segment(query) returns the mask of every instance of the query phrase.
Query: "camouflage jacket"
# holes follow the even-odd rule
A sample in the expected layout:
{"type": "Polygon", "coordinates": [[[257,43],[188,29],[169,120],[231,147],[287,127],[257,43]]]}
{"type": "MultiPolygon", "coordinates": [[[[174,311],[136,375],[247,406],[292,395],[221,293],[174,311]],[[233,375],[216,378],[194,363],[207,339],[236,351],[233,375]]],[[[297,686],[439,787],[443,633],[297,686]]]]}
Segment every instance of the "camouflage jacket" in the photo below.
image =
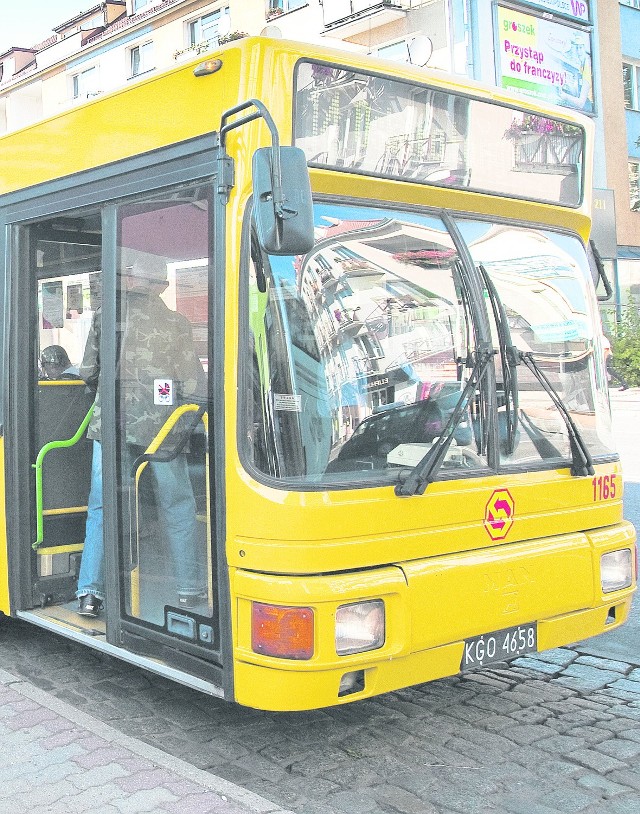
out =
{"type": "MultiPolygon", "coordinates": [[[[131,292],[126,297],[123,309],[123,327],[120,335],[118,371],[120,400],[117,408],[118,420],[124,431],[127,443],[147,447],[176,407],[185,403],[202,403],[206,395],[206,379],[202,365],[194,350],[190,324],[184,316],[169,309],[159,295],[131,292]]],[[[79,374],[89,386],[97,389],[94,411],[87,434],[88,438],[99,440],[101,436],[100,355],[101,312],[99,308],[94,316],[79,374]]]]}

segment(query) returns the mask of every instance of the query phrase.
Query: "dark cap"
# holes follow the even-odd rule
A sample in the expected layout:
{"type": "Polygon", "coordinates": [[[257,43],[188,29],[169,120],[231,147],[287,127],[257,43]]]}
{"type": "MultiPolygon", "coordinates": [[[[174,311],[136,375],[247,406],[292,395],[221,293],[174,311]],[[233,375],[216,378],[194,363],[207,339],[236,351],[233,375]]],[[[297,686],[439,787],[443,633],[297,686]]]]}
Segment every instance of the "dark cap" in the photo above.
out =
{"type": "Polygon", "coordinates": [[[40,361],[43,366],[55,366],[63,370],[70,366],[70,360],[67,353],[63,347],[58,345],[52,345],[43,349],[40,357],[40,361]]]}

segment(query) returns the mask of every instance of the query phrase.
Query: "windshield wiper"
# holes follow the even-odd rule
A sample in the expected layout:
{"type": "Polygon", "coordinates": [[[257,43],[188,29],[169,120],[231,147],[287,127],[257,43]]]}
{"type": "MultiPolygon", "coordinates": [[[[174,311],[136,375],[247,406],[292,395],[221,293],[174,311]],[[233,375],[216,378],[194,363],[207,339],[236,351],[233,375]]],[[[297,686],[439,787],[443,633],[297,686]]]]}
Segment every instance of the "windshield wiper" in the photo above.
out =
{"type": "Polygon", "coordinates": [[[564,420],[569,436],[572,458],[571,475],[576,476],[585,476],[594,474],[593,460],[584,440],[573,420],[566,406],[553,386],[534,358],[532,352],[519,352],[520,359],[538,380],[551,399],[564,420]]]}
{"type": "Polygon", "coordinates": [[[455,430],[459,423],[467,407],[467,402],[482,378],[489,363],[495,352],[489,344],[483,343],[476,353],[470,376],[441,434],[416,466],[410,470],[402,470],[399,474],[399,481],[394,488],[397,496],[407,496],[422,495],[430,483],[433,482],[443,462],[454,435],[455,430]]]}
{"type": "Polygon", "coordinates": [[[499,342],[505,402],[506,432],[506,444],[505,451],[507,455],[512,455],[516,444],[519,408],[517,374],[516,368],[520,361],[517,349],[513,343],[511,335],[506,312],[492,279],[483,265],[479,264],[478,269],[482,277],[491,304],[499,342]]]}
{"type": "Polygon", "coordinates": [[[534,423],[531,418],[523,409],[520,413],[520,424],[524,429],[539,455],[543,459],[562,457],[560,452],[557,448],[543,433],[534,423]]]}

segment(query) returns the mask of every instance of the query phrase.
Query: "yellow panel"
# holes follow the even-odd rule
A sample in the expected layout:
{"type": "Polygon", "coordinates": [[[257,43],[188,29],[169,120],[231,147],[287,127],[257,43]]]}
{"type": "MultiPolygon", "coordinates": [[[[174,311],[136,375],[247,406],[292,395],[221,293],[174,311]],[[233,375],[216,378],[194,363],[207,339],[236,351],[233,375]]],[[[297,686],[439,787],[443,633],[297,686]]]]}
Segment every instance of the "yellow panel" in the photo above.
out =
{"type": "Polygon", "coordinates": [[[487,550],[424,560],[403,565],[409,583],[413,624],[413,650],[419,650],[447,642],[497,630],[551,616],[555,616],[591,606],[594,595],[594,576],[592,550],[586,537],[580,533],[541,541],[493,547],[487,550]]]}
{"type": "Polygon", "coordinates": [[[627,620],[632,602],[631,595],[621,600],[617,599],[612,605],[572,614],[541,622],[538,626],[538,646],[541,651],[573,643],[596,636],[619,627],[627,620]],[[616,618],[615,623],[607,623],[610,606],[616,606],[616,618]]]}
{"type": "MultiPolygon", "coordinates": [[[[459,642],[398,657],[377,660],[361,657],[360,665],[354,663],[329,669],[310,671],[288,669],[283,665],[262,665],[239,660],[235,662],[235,700],[241,704],[262,709],[280,711],[304,710],[352,702],[383,693],[453,675],[459,672],[464,643],[459,642]],[[363,668],[365,685],[364,690],[341,698],[337,694],[343,674],[363,668]]],[[[619,626],[627,617],[631,604],[631,595],[617,603],[619,611],[615,624],[607,625],[607,607],[582,611],[538,622],[539,649],[543,650],[571,644],[588,637],[592,637],[619,626]]]]}
{"type": "Polygon", "coordinates": [[[61,386],[65,387],[74,386],[86,386],[84,381],[78,380],[68,379],[70,380],[40,380],[38,383],[38,387],[56,387],[61,386]]]}
{"type": "Polygon", "coordinates": [[[602,552],[635,545],[635,529],[625,522],[587,534],[572,534],[423,559],[365,571],[317,576],[288,576],[232,570],[230,583],[234,602],[233,625],[236,701],[267,709],[305,709],[341,703],[458,673],[465,639],[526,622],[538,621],[540,650],[569,644],[617,627],[626,619],[635,586],[606,595],[600,593],[599,564],[602,552]],[[253,653],[251,646],[251,600],[290,606],[311,607],[314,613],[314,655],[306,661],[283,659],[253,653]],[[379,598],[385,602],[386,637],[383,647],[367,653],[338,656],[335,647],[335,612],[340,604],[379,598]],[[365,690],[339,699],[336,691],[345,672],[365,671],[365,690]],[[615,607],[615,621],[610,612],[615,607]]]}
{"type": "Polygon", "coordinates": [[[74,507],[54,509],[47,509],[42,512],[43,516],[54,516],[72,514],[76,514],[87,511],[88,506],[77,506],[79,507],[74,507]]]}
{"type": "Polygon", "coordinates": [[[78,544],[74,544],[44,547],[38,548],[36,552],[38,556],[51,556],[55,554],[70,553],[75,553],[83,551],[83,543],[78,544]]]}
{"type": "Polygon", "coordinates": [[[365,670],[365,691],[339,699],[338,690],[342,676],[355,668],[337,668],[309,673],[267,668],[243,662],[235,662],[235,700],[241,704],[262,709],[280,711],[296,711],[341,704],[448,676],[456,672],[461,659],[462,648],[460,644],[382,662],[367,666],[365,670]]]}
{"type": "MultiPolygon", "coordinates": [[[[307,493],[270,489],[228,468],[227,480],[229,501],[227,509],[228,539],[227,555],[231,565],[256,571],[294,573],[317,573],[327,570],[327,562],[334,571],[420,559],[429,556],[489,548],[495,545],[484,523],[486,508],[495,490],[507,487],[515,503],[514,522],[503,542],[509,543],[609,526],[622,521],[622,493],[615,500],[595,501],[591,477],[575,478],[566,470],[522,473],[512,475],[439,482],[431,484],[423,496],[397,498],[392,487],[384,488],[307,493]]],[[[620,473],[619,464],[597,466],[597,474],[620,473]]]]}

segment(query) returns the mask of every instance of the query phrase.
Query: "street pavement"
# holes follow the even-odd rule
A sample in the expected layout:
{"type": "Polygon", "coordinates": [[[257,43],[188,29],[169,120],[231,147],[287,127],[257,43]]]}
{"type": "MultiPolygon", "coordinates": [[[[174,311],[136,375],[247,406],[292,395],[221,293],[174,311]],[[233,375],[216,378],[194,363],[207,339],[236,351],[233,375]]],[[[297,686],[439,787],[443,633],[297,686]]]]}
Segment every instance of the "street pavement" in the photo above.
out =
{"type": "Polygon", "coordinates": [[[150,745],[132,738],[25,681],[0,669],[0,742],[3,746],[0,773],[0,813],[7,814],[26,812],[30,814],[132,814],[136,812],[171,812],[175,814],[258,814],[286,814],[282,808],[213,774],[203,771],[150,745]]]}
{"type": "MultiPolygon", "coordinates": [[[[636,602],[629,623],[605,636],[476,672],[444,679],[350,705],[303,713],[270,714],[224,703],[17,620],[0,619],[0,814],[132,814],[139,812],[188,814],[268,812],[307,814],[630,814],[640,813],[640,614],[636,602]]],[[[616,433],[626,472],[625,515],[638,526],[640,507],[640,390],[612,391],[616,433]]]]}

